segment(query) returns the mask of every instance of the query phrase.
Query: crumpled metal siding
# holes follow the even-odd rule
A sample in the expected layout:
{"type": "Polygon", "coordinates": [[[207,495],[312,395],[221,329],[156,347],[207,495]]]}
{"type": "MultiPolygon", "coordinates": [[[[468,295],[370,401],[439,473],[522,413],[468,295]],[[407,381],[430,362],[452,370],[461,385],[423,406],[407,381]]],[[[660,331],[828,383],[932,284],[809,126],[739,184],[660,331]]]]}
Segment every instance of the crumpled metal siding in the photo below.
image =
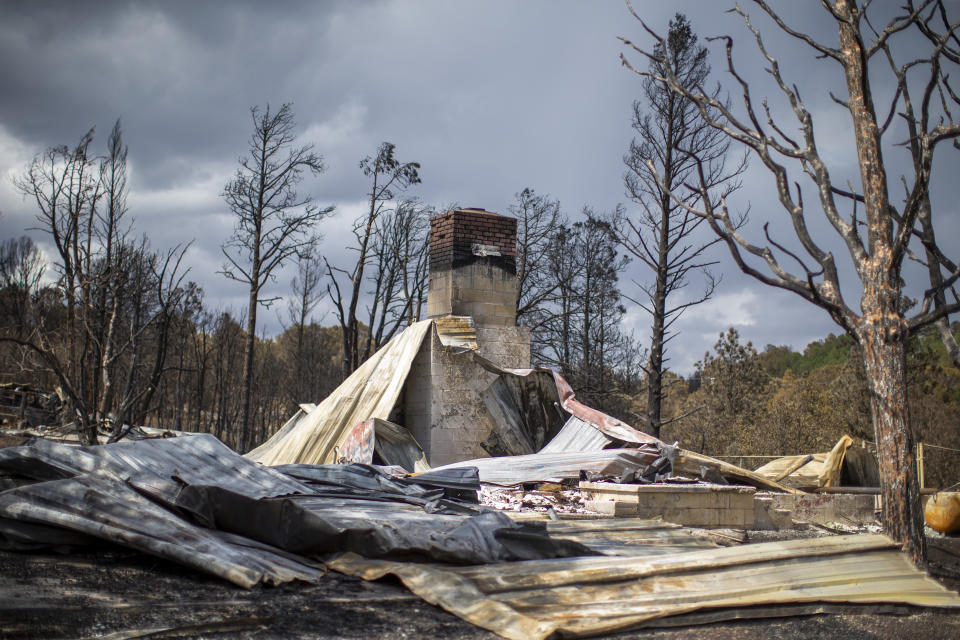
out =
{"type": "Polygon", "coordinates": [[[482,445],[493,456],[533,454],[551,441],[571,415],[597,430],[610,440],[634,444],[660,444],[658,440],[604,413],[586,406],[576,400],[572,388],[559,374],[548,369],[504,369],[480,356],[476,349],[475,331],[469,317],[446,317],[414,323],[373,355],[313,410],[302,416],[299,411],[267,442],[247,454],[248,458],[269,465],[298,463],[327,464],[344,460],[369,463],[374,449],[372,431],[364,421],[372,419],[387,420],[404,386],[412,363],[427,333],[433,331],[445,347],[460,350],[477,365],[498,376],[492,386],[483,393],[483,400],[496,427],[482,445]]]}
{"type": "Polygon", "coordinates": [[[372,465],[375,452],[384,464],[400,466],[409,473],[426,471],[431,468],[422,449],[413,436],[405,427],[377,418],[371,418],[354,426],[341,441],[341,445],[337,450],[337,463],[349,462],[372,465]]]}
{"type": "MultiPolygon", "coordinates": [[[[529,440],[541,448],[557,433],[562,425],[554,423],[555,408],[558,404],[567,414],[574,416],[596,429],[612,440],[616,440],[635,445],[652,444],[661,444],[660,440],[638,430],[623,422],[596,409],[587,406],[576,400],[572,387],[558,372],[545,368],[519,369],[504,369],[474,353],[474,360],[485,369],[499,376],[515,398],[520,397],[524,398],[521,403],[514,403],[520,414],[521,422],[532,435],[529,440]]],[[[532,452],[514,452],[513,455],[532,452]]],[[[509,410],[510,406],[505,404],[504,409],[509,410]]]]}
{"type": "Polygon", "coordinates": [[[408,473],[418,473],[428,471],[431,467],[428,462],[422,448],[407,428],[384,420],[374,419],[375,439],[375,451],[385,464],[401,466],[408,473]]]}
{"type": "Polygon", "coordinates": [[[172,503],[183,484],[219,484],[238,492],[258,498],[310,492],[306,486],[285,475],[241,457],[211,434],[193,434],[177,438],[118,442],[110,445],[78,446],[38,439],[19,446],[0,449],[0,471],[18,474],[36,481],[62,479],[88,473],[109,473],[128,481],[134,477],[143,487],[153,487],[154,493],[172,503]]]}
{"type": "MultiPolygon", "coordinates": [[[[17,539],[30,539],[30,529],[18,529],[15,525],[19,522],[52,526],[119,544],[170,560],[219,577],[243,587],[250,587],[260,583],[275,584],[292,580],[312,581],[321,578],[324,570],[309,566],[307,559],[290,561],[278,550],[267,550],[250,540],[250,545],[238,545],[214,531],[194,525],[142,495],[117,477],[104,473],[38,483],[0,493],[0,516],[13,539],[15,549],[17,539]]],[[[67,543],[78,544],[79,539],[67,543]]]]}
{"type": "MultiPolygon", "coordinates": [[[[497,427],[482,444],[485,450],[493,456],[520,455],[535,453],[551,440],[561,429],[567,418],[566,412],[561,408],[558,389],[549,370],[532,370],[520,376],[511,371],[493,367],[492,371],[499,376],[481,396],[488,411],[497,427]]],[[[491,371],[489,363],[485,362],[484,367],[491,371]]]]}
{"type": "Polygon", "coordinates": [[[601,450],[613,442],[610,438],[598,429],[576,416],[570,416],[558,434],[537,453],[548,454],[566,452],[579,452],[601,450]]]}
{"type": "Polygon", "coordinates": [[[78,447],[42,441],[0,450],[0,474],[13,474],[34,483],[0,492],[0,547],[23,548],[33,543],[78,544],[96,538],[131,547],[205,571],[245,587],[289,580],[314,580],[320,575],[307,559],[294,556],[349,550],[371,556],[461,563],[475,563],[596,553],[576,542],[551,538],[542,523],[515,523],[506,516],[466,502],[453,502],[446,493],[476,490],[478,478],[474,470],[441,473],[410,479],[396,478],[383,469],[364,465],[294,466],[283,468],[289,475],[241,457],[208,434],[164,440],[148,440],[91,447],[78,447]],[[57,537],[53,527],[77,534],[57,537]]]}
{"type": "Polygon", "coordinates": [[[435,469],[442,470],[474,466],[478,469],[481,482],[506,486],[532,482],[558,482],[565,479],[578,478],[581,471],[620,477],[625,472],[645,468],[659,458],[659,451],[653,447],[635,449],[608,449],[596,451],[549,453],[493,458],[483,458],[449,464],[435,469]]]}
{"type": "Polygon", "coordinates": [[[554,378],[561,401],[561,406],[569,413],[594,426],[607,436],[613,439],[637,445],[648,444],[661,444],[660,440],[638,430],[607,414],[583,404],[576,399],[572,388],[560,374],[551,370],[550,372],[554,378]]]}
{"type": "Polygon", "coordinates": [[[765,615],[758,605],[834,602],[839,603],[891,603],[960,608],[960,598],[912,566],[889,539],[875,534],[757,544],[649,557],[572,558],[459,568],[368,560],[348,553],[328,563],[333,570],[371,580],[394,574],[413,592],[468,621],[510,639],[538,640],[550,636],[585,636],[611,633],[655,624],[660,619],[705,610],[714,611],[714,620],[722,620],[726,609],[730,618],[765,615]]]}
{"type": "Polygon", "coordinates": [[[355,425],[371,418],[387,419],[403,388],[411,365],[428,331],[432,330],[433,320],[425,320],[411,325],[368,359],[311,412],[297,422],[289,432],[275,435],[265,443],[247,454],[248,458],[266,465],[302,463],[309,464],[327,464],[337,462],[338,451],[343,448],[343,441],[355,425]]]}

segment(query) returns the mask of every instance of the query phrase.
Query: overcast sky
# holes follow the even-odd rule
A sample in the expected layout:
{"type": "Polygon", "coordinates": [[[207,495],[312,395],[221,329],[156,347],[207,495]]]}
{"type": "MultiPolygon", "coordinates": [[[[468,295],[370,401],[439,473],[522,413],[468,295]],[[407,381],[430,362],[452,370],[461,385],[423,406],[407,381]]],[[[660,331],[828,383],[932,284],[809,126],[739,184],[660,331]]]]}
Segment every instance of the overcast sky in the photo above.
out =
{"type": "MultiPolygon", "coordinates": [[[[28,233],[43,247],[46,238],[31,228],[35,211],[11,183],[33,156],[53,144],[73,144],[93,125],[99,152],[114,121],[120,117],[130,155],[130,207],[137,226],[158,250],[191,240],[189,277],[205,289],[208,306],[243,310],[244,287],[215,273],[223,262],[219,248],[234,224],[220,194],[246,148],[252,105],[293,103],[301,141],[315,143],[329,171],[302,186],[323,205],[335,205],[337,214],[322,225],[324,253],[334,262],[345,263],[349,224],[360,209],[367,186],[357,163],[385,140],[395,143],[400,160],[421,162],[423,182],[408,193],[438,207],[452,202],[505,213],[515,194],[526,186],[557,199],[572,218],[587,204],[599,212],[632,205],[624,195],[622,158],[631,138],[630,105],[640,94],[639,79],[619,64],[620,35],[648,45],[649,41],[620,0],[571,1],[549,0],[463,2],[448,0],[253,2],[0,2],[0,217],[2,239],[28,233]]],[[[728,256],[717,248],[722,284],[710,303],[691,309],[677,325],[682,334],[671,343],[671,367],[687,373],[725,328],[733,326],[756,345],[787,344],[797,349],[838,329],[825,313],[792,294],[766,287],[740,274],[728,256]]],[[[804,46],[779,36],[755,8],[747,7],[790,80],[798,83],[815,118],[821,148],[839,183],[856,179],[850,119],[826,94],[844,95],[838,67],[817,59],[804,46]]],[[[734,35],[738,59],[758,96],[770,95],[775,113],[784,112],[740,17],[726,13],[732,1],[658,2],[635,0],[636,9],[652,27],[663,32],[675,11],[686,13],[699,36],[734,35]]],[[[731,205],[750,209],[752,238],[767,220],[778,239],[788,245],[790,232],[768,176],[756,161],[731,205]]],[[[960,254],[960,223],[956,211],[957,154],[941,150],[934,176],[934,199],[941,243],[955,260],[960,254]]],[[[775,2],[792,25],[836,43],[835,29],[816,2],[775,2]]],[[[646,342],[649,318],[631,307],[626,324],[646,342]]],[[[819,219],[812,223],[817,239],[841,256],[842,249],[819,219]]],[[[719,50],[712,46],[713,77],[731,87],[719,50]]],[[[271,290],[274,295],[288,294],[291,273],[282,273],[271,290]]],[[[268,334],[281,326],[274,310],[259,315],[268,334]]],[[[899,46],[905,60],[925,51],[908,39],[899,46]]],[[[911,292],[924,290],[923,271],[911,268],[911,292]]],[[[634,267],[621,288],[635,294],[630,278],[644,280],[648,275],[634,267]]],[[[858,292],[847,267],[845,291],[853,304],[858,292]]],[[[332,325],[333,315],[320,308],[316,318],[332,325]]],[[[887,158],[893,167],[904,150],[894,149],[887,158]]]]}

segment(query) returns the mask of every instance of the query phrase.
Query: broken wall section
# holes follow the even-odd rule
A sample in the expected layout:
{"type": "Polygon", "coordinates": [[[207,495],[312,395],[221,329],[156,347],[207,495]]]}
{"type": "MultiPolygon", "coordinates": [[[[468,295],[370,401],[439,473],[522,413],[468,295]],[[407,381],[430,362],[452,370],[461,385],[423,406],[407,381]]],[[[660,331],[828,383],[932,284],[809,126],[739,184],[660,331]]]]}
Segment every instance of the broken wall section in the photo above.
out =
{"type": "Polygon", "coordinates": [[[457,351],[443,345],[437,333],[433,333],[423,344],[412,365],[405,391],[405,424],[424,451],[430,464],[436,466],[467,459],[488,457],[481,444],[494,426],[480,394],[495,381],[497,376],[485,370],[476,363],[469,351],[457,351]]]}

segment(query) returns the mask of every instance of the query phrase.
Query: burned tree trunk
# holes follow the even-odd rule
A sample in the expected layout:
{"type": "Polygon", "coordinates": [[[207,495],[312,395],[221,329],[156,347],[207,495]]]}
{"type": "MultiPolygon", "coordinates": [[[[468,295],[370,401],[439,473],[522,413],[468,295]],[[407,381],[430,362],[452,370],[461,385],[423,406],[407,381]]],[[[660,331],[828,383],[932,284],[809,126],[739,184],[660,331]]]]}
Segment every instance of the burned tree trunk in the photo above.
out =
{"type": "MultiPolygon", "coordinates": [[[[633,103],[632,127],[637,134],[624,157],[626,193],[637,209],[629,215],[621,211],[609,224],[610,233],[617,243],[650,271],[653,284],[638,284],[641,296],[627,297],[652,317],[649,356],[642,367],[647,379],[646,429],[658,438],[662,427],[676,418],[662,419],[664,369],[668,361],[667,345],[676,334],[675,323],[689,307],[704,303],[712,297],[717,281],[709,269],[714,262],[705,253],[719,239],[700,228],[704,220],[686,209],[683,205],[695,206],[702,197],[701,191],[691,183],[699,167],[703,167],[707,190],[713,200],[729,195],[739,187],[739,176],[745,168],[745,159],[736,166],[725,165],[730,140],[701,116],[697,105],[658,82],[654,77],[668,74],[689,90],[702,86],[709,78],[708,50],[700,44],[691,24],[683,14],[677,14],[670,22],[666,40],[655,46],[649,68],[650,76],[643,78],[642,99],[633,103]],[[699,280],[704,288],[698,296],[683,295],[682,289],[699,280]]],[[[719,86],[711,95],[716,98],[720,92],[719,86]]]]}
{"type": "Polygon", "coordinates": [[[882,520],[886,534],[902,544],[905,551],[916,564],[923,564],[926,554],[922,512],[914,451],[914,444],[906,392],[905,343],[902,337],[905,333],[906,323],[896,310],[886,310],[871,316],[861,327],[861,343],[870,391],[871,414],[874,427],[880,476],[882,508],[882,520]]]}
{"type": "MultiPolygon", "coordinates": [[[[668,241],[666,237],[669,225],[666,221],[662,227],[662,234],[659,244],[659,257],[654,290],[650,300],[653,320],[651,335],[650,350],[647,366],[647,403],[646,414],[651,435],[660,439],[661,431],[661,410],[663,395],[663,375],[664,355],[667,288],[667,251],[668,241]]],[[[669,218],[669,207],[664,209],[663,218],[669,218]]]]}
{"type": "Polygon", "coordinates": [[[295,125],[291,104],[284,104],[276,111],[255,107],[250,110],[255,131],[250,139],[248,156],[240,158],[235,177],[224,186],[223,197],[237,219],[232,237],[220,247],[227,262],[219,272],[228,278],[248,285],[248,320],[245,350],[242,411],[237,446],[244,451],[251,443],[251,400],[253,381],[257,311],[257,304],[268,306],[274,299],[262,298],[263,288],[277,270],[293,257],[301,255],[316,243],[319,237],[314,231],[315,225],[333,211],[332,207],[319,208],[310,195],[298,195],[296,188],[306,174],[319,175],[325,170],[322,157],[313,151],[313,145],[295,146],[295,125]]]}
{"type": "Polygon", "coordinates": [[[838,22],[840,52],[844,59],[844,69],[849,98],[847,104],[854,128],[867,226],[867,245],[869,256],[856,265],[865,289],[860,300],[862,315],[856,325],[856,332],[863,348],[864,362],[871,394],[870,403],[879,463],[883,512],[882,519],[886,533],[902,544],[905,551],[916,564],[925,562],[925,542],[907,399],[907,383],[905,369],[905,344],[909,331],[902,312],[903,300],[900,288],[901,257],[896,250],[881,139],[867,72],[867,51],[853,20],[858,7],[847,0],[839,0],[834,7],[843,20],[838,22]]]}
{"type": "MultiPolygon", "coordinates": [[[[906,387],[905,350],[910,333],[960,311],[960,303],[947,304],[942,293],[960,277],[960,271],[935,244],[929,206],[934,148],[941,142],[960,139],[960,124],[952,118],[960,98],[948,82],[947,65],[960,66],[960,46],[956,45],[958,24],[948,17],[947,4],[941,0],[907,1],[901,12],[891,16],[882,28],[875,28],[865,14],[889,9],[854,0],[823,1],[822,6],[837,27],[837,46],[830,46],[792,28],[763,0],[753,1],[779,31],[799,40],[843,70],[847,99],[829,96],[849,113],[860,176],[860,185],[837,188],[817,145],[812,114],[807,109],[796,85],[784,79],[777,60],[767,49],[761,31],[740,7],[735,9],[752,35],[778,91],[788,102],[800,137],[778,124],[766,98],[759,106],[751,95],[751,86],[737,70],[732,55],[733,39],[724,36],[728,72],[741,91],[745,115],[740,116],[699,86],[692,88],[681,82],[666,66],[660,74],[637,70],[623,57],[624,65],[645,78],[651,78],[695,105],[711,126],[754,152],[774,178],[777,195],[805,257],[773,239],[765,225],[766,244],[754,244],[740,234],[724,200],[716,204],[708,198],[709,185],[702,162],[698,166],[703,207],[690,206],[672,192],[675,202],[705,220],[726,245],[739,268],[761,282],[794,292],[824,310],[862,346],[881,474],[884,529],[919,566],[925,562],[925,545],[906,387]],[[845,303],[834,255],[817,244],[808,226],[812,213],[805,208],[801,186],[788,175],[791,164],[812,183],[819,208],[846,248],[862,288],[859,311],[845,303]],[[914,172],[902,177],[905,195],[900,209],[891,202],[882,139],[897,115],[907,125],[909,150],[914,172]],[[908,318],[905,313],[913,304],[904,294],[903,261],[911,256],[907,246],[914,235],[922,240],[929,261],[937,260],[919,312],[908,318]],[[872,78],[879,73],[868,66],[876,54],[885,56],[896,81],[885,104],[873,94],[872,78]],[[907,33],[927,39],[929,56],[896,62],[891,41],[907,33]],[[914,84],[924,92],[917,109],[911,99],[908,73],[922,76],[914,84]],[[777,257],[786,256],[801,268],[798,274],[790,273],[777,257]],[[840,214],[838,197],[851,206],[852,215],[840,214]],[[877,103],[887,119],[879,124],[877,103]],[[942,277],[941,266],[952,272],[942,277]]],[[[655,60],[657,55],[624,41],[634,51],[655,60]]],[[[647,29],[663,47],[666,41],[647,29]]]]}

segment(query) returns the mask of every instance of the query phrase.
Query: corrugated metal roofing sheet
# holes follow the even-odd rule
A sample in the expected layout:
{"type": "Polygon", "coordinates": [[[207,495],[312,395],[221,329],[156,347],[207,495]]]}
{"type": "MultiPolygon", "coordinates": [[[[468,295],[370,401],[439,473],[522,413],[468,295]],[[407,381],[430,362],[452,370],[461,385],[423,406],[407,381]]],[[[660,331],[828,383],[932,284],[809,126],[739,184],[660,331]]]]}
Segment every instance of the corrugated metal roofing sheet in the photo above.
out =
{"type": "Polygon", "coordinates": [[[564,479],[579,477],[581,470],[603,475],[620,476],[625,472],[647,467],[660,456],[656,447],[639,449],[610,449],[595,451],[553,453],[478,459],[454,463],[436,468],[440,470],[475,466],[479,471],[481,482],[506,486],[532,482],[558,482],[564,479]]]}
{"type": "MultiPolygon", "coordinates": [[[[552,634],[593,635],[651,624],[660,619],[709,610],[712,617],[758,615],[749,607],[814,603],[896,603],[960,608],[960,598],[916,570],[886,537],[873,535],[822,538],[717,549],[674,525],[655,521],[621,520],[517,523],[502,513],[480,512],[470,504],[459,508],[477,514],[468,517],[428,511],[444,507],[442,492],[475,489],[478,478],[471,472],[433,471],[421,477],[399,478],[383,468],[360,465],[298,465],[270,469],[236,455],[210,435],[198,436],[87,447],[41,442],[0,450],[0,472],[33,483],[0,492],[0,546],[81,543],[100,538],[163,557],[242,585],[321,579],[324,569],[303,556],[345,550],[381,557],[375,561],[349,552],[329,561],[330,568],[371,580],[394,573],[416,594],[471,622],[510,638],[543,638],[552,634]]],[[[523,456],[580,468],[585,456],[601,454],[598,463],[636,465],[641,457],[658,455],[644,450],[606,450],[590,454],[523,456]]]]}
{"type": "Polygon", "coordinates": [[[347,553],[328,564],[332,569],[369,580],[395,574],[411,591],[472,623],[514,640],[541,639],[556,634],[564,636],[589,636],[646,626],[663,618],[709,609],[715,611],[714,619],[723,619],[723,609],[734,611],[737,617],[750,617],[748,606],[821,602],[850,603],[893,603],[960,608],[960,598],[914,568],[887,538],[875,534],[777,542],[646,557],[572,558],[459,568],[372,561],[347,553]]]}
{"type": "Polygon", "coordinates": [[[600,450],[612,442],[612,440],[592,425],[575,416],[571,416],[564,425],[560,432],[546,445],[537,453],[548,454],[566,452],[580,452],[600,450]]]}
{"type": "Polygon", "coordinates": [[[433,320],[425,320],[411,325],[368,359],[341,384],[335,391],[295,424],[288,432],[276,434],[265,443],[247,454],[248,458],[267,465],[282,464],[328,464],[337,462],[337,455],[350,431],[355,425],[372,418],[387,420],[401,392],[412,362],[418,351],[424,338],[433,325],[433,320]]]}
{"type": "Polygon", "coordinates": [[[516,523],[501,513],[485,511],[470,503],[453,503],[446,495],[448,485],[455,492],[479,486],[474,471],[428,475],[423,480],[398,478],[380,468],[361,465],[300,466],[269,468],[241,457],[208,434],[163,440],[147,440],[85,448],[41,441],[0,450],[0,474],[15,475],[30,484],[0,492],[0,547],[17,548],[46,543],[85,543],[96,537],[176,561],[247,587],[262,582],[316,579],[320,574],[303,555],[349,550],[371,556],[468,563],[594,553],[586,547],[570,540],[550,538],[542,523],[516,523]]]}
{"type": "Polygon", "coordinates": [[[551,537],[577,542],[605,555],[618,556],[644,556],[665,555],[698,549],[717,548],[717,544],[678,525],[657,519],[617,518],[615,519],[549,521],[545,523],[547,531],[551,537]]]}

